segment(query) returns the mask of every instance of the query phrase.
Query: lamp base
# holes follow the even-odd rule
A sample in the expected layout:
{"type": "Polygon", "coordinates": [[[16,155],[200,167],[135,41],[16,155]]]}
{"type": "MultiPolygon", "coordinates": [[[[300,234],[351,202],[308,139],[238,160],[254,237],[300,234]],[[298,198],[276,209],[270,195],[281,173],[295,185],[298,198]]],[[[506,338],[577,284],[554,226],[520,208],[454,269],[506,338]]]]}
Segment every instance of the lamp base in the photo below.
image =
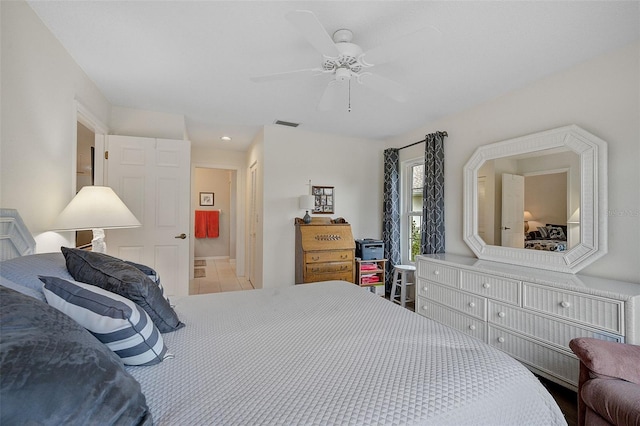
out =
{"type": "Polygon", "coordinates": [[[92,244],[92,251],[99,253],[106,253],[107,248],[106,246],[104,229],[98,228],[94,228],[96,229],[92,229],[93,234],[93,238],[91,242],[92,244]]]}
{"type": "Polygon", "coordinates": [[[305,224],[309,224],[311,222],[311,218],[309,214],[308,215],[308,210],[307,210],[304,217],[303,216],[303,221],[305,224]]]}

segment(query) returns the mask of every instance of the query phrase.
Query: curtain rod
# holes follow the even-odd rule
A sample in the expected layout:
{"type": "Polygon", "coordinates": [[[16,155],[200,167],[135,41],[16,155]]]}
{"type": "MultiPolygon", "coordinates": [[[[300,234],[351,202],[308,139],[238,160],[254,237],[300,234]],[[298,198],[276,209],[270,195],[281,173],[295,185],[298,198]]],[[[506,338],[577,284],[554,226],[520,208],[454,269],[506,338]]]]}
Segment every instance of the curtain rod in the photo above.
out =
{"type": "MultiPolygon", "coordinates": [[[[426,137],[425,139],[418,141],[402,147],[400,148],[397,149],[400,150],[419,144],[422,143],[426,141],[426,137]]],[[[448,137],[448,134],[445,130],[444,132],[440,132],[444,135],[442,136],[448,137]]]]}

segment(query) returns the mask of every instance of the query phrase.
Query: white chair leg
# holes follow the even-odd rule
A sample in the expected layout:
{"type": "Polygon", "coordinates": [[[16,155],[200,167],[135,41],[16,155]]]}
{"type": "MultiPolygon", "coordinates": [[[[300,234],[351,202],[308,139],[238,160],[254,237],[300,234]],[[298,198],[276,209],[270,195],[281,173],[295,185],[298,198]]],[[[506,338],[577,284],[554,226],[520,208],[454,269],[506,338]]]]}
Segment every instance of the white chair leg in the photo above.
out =
{"type": "Polygon", "coordinates": [[[406,304],[406,271],[402,271],[401,276],[401,306],[404,308],[406,304]]]}
{"type": "Polygon", "coordinates": [[[392,286],[390,296],[390,301],[394,302],[393,301],[395,300],[395,296],[397,289],[397,279],[396,281],[397,276],[397,272],[398,271],[394,270],[393,275],[392,286]]]}

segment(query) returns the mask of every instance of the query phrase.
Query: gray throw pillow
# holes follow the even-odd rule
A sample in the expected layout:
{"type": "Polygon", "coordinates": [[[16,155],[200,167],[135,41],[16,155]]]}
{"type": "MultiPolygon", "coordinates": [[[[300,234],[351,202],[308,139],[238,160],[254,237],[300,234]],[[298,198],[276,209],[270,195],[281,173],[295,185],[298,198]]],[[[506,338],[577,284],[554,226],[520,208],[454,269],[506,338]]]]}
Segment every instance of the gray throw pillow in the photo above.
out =
{"type": "Polygon", "coordinates": [[[76,281],[94,285],[103,289],[130,299],[145,310],[161,333],[171,332],[184,327],[184,323],[180,321],[176,313],[163,296],[161,289],[150,278],[137,268],[115,257],[100,253],[70,248],[62,247],[62,252],[66,260],[67,269],[76,281]]]}
{"type": "Polygon", "coordinates": [[[0,424],[5,425],[76,425],[101,424],[152,425],[152,418],[138,382],[125,370],[121,361],[115,354],[71,318],[45,303],[10,289],[0,286],[0,399],[2,406],[0,413],[0,424]]]}

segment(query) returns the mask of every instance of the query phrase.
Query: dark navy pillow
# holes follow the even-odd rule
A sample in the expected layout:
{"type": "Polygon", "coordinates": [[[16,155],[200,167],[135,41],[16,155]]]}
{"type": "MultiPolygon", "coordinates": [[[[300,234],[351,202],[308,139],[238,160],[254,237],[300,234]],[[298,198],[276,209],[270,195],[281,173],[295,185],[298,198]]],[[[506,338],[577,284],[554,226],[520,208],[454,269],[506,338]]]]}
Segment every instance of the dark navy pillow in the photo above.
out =
{"type": "Polygon", "coordinates": [[[66,260],[67,269],[76,281],[94,285],[103,289],[130,299],[145,310],[161,333],[171,332],[185,327],[169,303],[163,296],[161,289],[144,273],[139,269],[115,257],[100,253],[71,248],[61,247],[62,252],[66,260]]]}
{"type": "Polygon", "coordinates": [[[138,382],[125,370],[121,361],[114,353],[71,318],[45,303],[0,285],[0,398],[2,405],[0,412],[0,424],[75,425],[102,424],[152,425],[152,418],[138,382]]]}

